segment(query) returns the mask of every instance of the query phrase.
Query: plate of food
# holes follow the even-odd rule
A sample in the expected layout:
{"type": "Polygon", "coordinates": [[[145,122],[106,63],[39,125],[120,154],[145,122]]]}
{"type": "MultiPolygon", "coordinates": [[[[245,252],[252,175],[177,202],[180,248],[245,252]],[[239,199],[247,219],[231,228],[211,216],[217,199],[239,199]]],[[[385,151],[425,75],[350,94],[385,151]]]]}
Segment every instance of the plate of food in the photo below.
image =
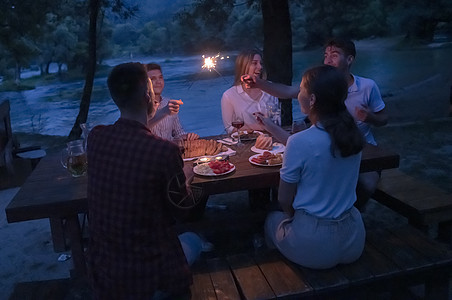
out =
{"type": "Polygon", "coordinates": [[[230,161],[218,160],[214,160],[207,163],[199,164],[194,167],[193,170],[195,174],[203,176],[220,176],[225,175],[231,173],[235,170],[235,165],[229,162],[230,161]]]}
{"type": "Polygon", "coordinates": [[[283,157],[283,153],[272,153],[268,151],[265,151],[261,154],[256,154],[250,157],[249,158],[249,162],[254,165],[267,167],[280,166],[282,165],[283,157]]]}
{"type": "MultiPolygon", "coordinates": [[[[259,136],[263,134],[263,133],[259,131],[250,130],[246,130],[244,131],[239,131],[241,141],[252,141],[257,139],[258,137],[259,136]]],[[[235,132],[231,134],[231,137],[235,139],[237,138],[238,134],[239,133],[235,132]]]]}
{"type": "Polygon", "coordinates": [[[284,152],[285,147],[283,144],[275,142],[274,144],[273,139],[273,138],[267,134],[261,134],[256,140],[255,145],[251,147],[251,151],[255,152],[256,153],[263,153],[264,151],[268,151],[274,153],[280,152],[284,152]]]}
{"type": "Polygon", "coordinates": [[[275,153],[284,152],[285,148],[286,147],[282,144],[277,142],[273,143],[272,142],[271,148],[261,149],[254,146],[251,147],[251,151],[261,154],[266,151],[273,153],[275,153]]]}

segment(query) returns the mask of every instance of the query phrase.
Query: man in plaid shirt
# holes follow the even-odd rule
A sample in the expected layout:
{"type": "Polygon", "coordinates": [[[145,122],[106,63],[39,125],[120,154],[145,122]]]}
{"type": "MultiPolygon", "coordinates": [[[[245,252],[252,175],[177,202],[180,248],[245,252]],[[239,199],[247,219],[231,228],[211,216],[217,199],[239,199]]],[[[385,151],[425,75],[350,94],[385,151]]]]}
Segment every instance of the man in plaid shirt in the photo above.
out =
{"type": "Polygon", "coordinates": [[[88,195],[90,238],[88,252],[89,278],[93,287],[95,299],[190,299],[190,286],[192,279],[188,263],[192,263],[200,254],[202,243],[198,236],[193,233],[186,235],[189,239],[195,236],[194,243],[184,243],[184,233],[179,238],[174,228],[175,219],[173,212],[175,208],[168,199],[168,188],[176,186],[182,195],[190,193],[187,187],[193,176],[192,170],[184,167],[178,146],[154,136],[146,126],[148,114],[155,114],[156,107],[151,82],[148,78],[145,67],[139,63],[127,63],[116,66],[109,75],[108,84],[111,95],[122,116],[112,125],[94,127],[89,135],[87,147],[88,161],[88,195]]]}

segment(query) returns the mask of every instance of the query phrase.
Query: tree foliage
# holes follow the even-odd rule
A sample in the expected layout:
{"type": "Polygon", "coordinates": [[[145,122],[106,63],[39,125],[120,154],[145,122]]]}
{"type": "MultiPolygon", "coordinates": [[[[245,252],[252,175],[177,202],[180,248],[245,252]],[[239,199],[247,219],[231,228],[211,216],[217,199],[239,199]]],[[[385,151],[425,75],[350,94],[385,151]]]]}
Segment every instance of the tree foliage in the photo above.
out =
{"type": "Polygon", "coordinates": [[[388,13],[388,23],[395,32],[404,33],[408,42],[431,42],[433,39],[435,30],[440,22],[447,25],[450,36],[452,33],[452,1],[448,0],[433,0],[429,1],[417,0],[402,0],[394,2],[387,0],[381,0],[388,13]]]}
{"type": "Polygon", "coordinates": [[[42,33],[42,29],[46,21],[46,13],[50,12],[58,5],[58,1],[44,0],[40,1],[26,0],[17,1],[11,0],[2,0],[0,8],[0,40],[3,50],[8,54],[7,57],[11,57],[15,68],[15,79],[18,84],[20,81],[20,72],[21,68],[27,66],[28,61],[39,54],[39,49],[36,42],[42,33]]]}

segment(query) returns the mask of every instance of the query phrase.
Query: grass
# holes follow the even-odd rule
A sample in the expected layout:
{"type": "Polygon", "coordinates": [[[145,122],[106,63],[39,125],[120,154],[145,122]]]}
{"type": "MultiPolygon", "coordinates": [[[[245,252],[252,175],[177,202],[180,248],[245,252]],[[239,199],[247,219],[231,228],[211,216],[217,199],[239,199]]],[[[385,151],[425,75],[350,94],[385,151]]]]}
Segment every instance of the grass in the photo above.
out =
{"type": "Polygon", "coordinates": [[[393,150],[400,154],[400,169],[405,172],[410,174],[415,177],[426,180],[452,193],[451,177],[452,179],[452,117],[435,120],[426,121],[403,125],[382,127],[374,129],[375,136],[380,146],[393,150]]]}

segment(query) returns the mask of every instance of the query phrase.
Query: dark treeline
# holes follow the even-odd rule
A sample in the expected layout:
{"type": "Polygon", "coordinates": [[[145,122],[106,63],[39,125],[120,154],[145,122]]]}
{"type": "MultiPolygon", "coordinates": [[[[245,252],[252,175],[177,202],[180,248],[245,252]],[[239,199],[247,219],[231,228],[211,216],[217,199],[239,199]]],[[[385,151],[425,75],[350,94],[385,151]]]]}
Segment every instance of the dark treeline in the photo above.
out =
{"type": "MultiPolygon", "coordinates": [[[[211,53],[257,46],[263,48],[261,0],[200,0],[158,1],[158,7],[150,1],[139,1],[140,7],[129,5],[123,1],[119,7],[115,6],[118,1],[103,1],[98,18],[97,37],[97,61],[100,65],[103,60],[109,57],[168,54],[211,53]]],[[[452,25],[452,0],[398,0],[345,0],[341,1],[317,0],[291,0],[289,3],[294,50],[317,46],[323,43],[325,37],[341,35],[356,39],[404,34],[408,43],[427,43],[433,40],[436,31],[450,36],[452,25]]],[[[77,0],[1,0],[0,15],[0,75],[7,79],[20,80],[20,70],[34,65],[39,67],[42,75],[48,74],[50,63],[56,63],[59,67],[66,66],[68,70],[79,70],[83,72],[87,60],[89,13],[88,7],[89,1],[77,0]]]]}

